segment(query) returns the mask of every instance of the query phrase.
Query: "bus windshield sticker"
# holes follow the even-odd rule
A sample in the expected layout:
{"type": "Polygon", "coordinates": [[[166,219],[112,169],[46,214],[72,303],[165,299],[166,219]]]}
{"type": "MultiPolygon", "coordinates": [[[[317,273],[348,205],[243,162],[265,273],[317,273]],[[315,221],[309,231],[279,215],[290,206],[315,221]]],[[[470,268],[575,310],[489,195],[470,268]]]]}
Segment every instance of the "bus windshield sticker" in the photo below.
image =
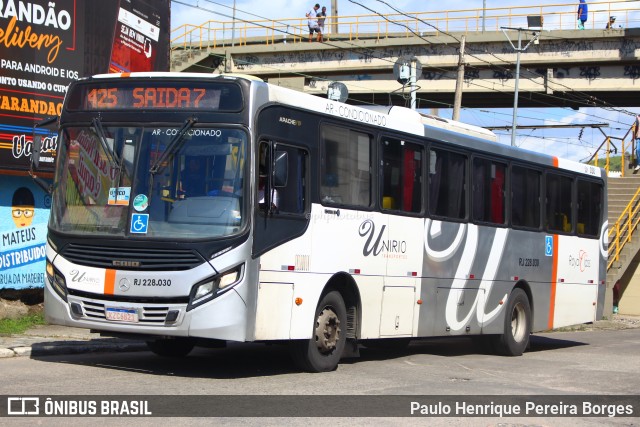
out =
{"type": "Polygon", "coordinates": [[[133,214],[131,219],[131,223],[130,232],[138,234],[146,234],[148,230],[149,214],[133,214]]]}
{"type": "Polygon", "coordinates": [[[141,212],[147,209],[148,207],[148,198],[147,196],[143,194],[139,194],[134,198],[133,202],[133,206],[136,211],[141,212]]]}
{"type": "Polygon", "coordinates": [[[115,205],[128,206],[130,198],[131,187],[111,187],[109,191],[108,201],[108,205],[115,205]]]}

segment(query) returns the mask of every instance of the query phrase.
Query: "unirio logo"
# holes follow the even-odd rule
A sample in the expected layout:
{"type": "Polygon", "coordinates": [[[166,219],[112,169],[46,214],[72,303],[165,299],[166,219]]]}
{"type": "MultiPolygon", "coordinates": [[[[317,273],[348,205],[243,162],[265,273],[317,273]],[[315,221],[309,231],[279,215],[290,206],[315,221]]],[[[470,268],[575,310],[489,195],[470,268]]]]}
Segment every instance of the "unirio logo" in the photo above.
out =
{"type": "Polygon", "coordinates": [[[405,254],[407,249],[407,243],[403,240],[393,240],[391,239],[383,240],[384,232],[387,225],[383,225],[378,235],[376,237],[375,223],[369,219],[360,224],[359,231],[359,235],[367,239],[363,248],[363,256],[370,256],[373,252],[373,256],[378,256],[381,252],[401,254],[405,254]]]}

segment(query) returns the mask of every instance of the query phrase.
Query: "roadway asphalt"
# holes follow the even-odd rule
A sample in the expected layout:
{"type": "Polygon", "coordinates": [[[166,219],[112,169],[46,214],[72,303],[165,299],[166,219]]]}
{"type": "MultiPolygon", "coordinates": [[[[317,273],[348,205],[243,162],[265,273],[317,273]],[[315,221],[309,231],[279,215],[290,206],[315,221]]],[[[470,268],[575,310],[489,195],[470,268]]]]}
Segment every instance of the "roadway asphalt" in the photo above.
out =
{"type": "MultiPolygon", "coordinates": [[[[102,337],[97,333],[92,333],[88,330],[55,325],[39,325],[18,335],[0,336],[0,358],[28,356],[38,356],[85,353],[92,352],[115,352],[147,350],[146,344],[141,341],[102,337]]],[[[564,330],[593,330],[622,329],[640,327],[640,317],[613,315],[611,320],[605,320],[597,321],[592,324],[582,325],[561,329],[564,330]]]]}

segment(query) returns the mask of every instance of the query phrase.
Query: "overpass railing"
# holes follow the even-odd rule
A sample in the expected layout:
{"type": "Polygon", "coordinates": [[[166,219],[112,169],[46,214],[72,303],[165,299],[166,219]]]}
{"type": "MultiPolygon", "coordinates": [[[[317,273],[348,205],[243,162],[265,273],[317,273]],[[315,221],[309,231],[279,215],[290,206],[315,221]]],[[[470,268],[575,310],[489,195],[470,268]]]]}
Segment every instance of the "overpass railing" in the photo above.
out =
{"type": "MultiPolygon", "coordinates": [[[[500,31],[501,27],[528,28],[528,17],[542,17],[544,30],[577,30],[577,2],[567,3],[496,8],[454,10],[435,12],[408,12],[404,13],[333,16],[327,16],[325,26],[325,41],[336,40],[378,39],[419,36],[424,37],[453,32],[464,33],[490,31],[500,31]]],[[[232,45],[269,44],[280,42],[300,43],[308,40],[307,18],[302,16],[297,18],[286,18],[275,20],[242,20],[228,21],[210,20],[201,24],[183,24],[171,31],[171,50],[214,48],[232,45]]],[[[640,27],[640,0],[589,1],[589,15],[585,29],[605,29],[611,16],[617,17],[612,28],[640,27]]]]}
{"type": "Polygon", "coordinates": [[[633,236],[637,229],[640,222],[640,187],[634,195],[614,225],[610,225],[608,235],[609,243],[607,271],[615,263],[620,259],[620,255],[626,244],[631,242],[633,236]]]}
{"type": "MultiPolygon", "coordinates": [[[[604,140],[594,153],[587,163],[595,166],[602,167],[606,172],[608,176],[612,169],[612,159],[616,159],[616,163],[613,167],[615,172],[619,172],[621,177],[625,177],[630,164],[637,163],[640,159],[636,159],[633,153],[637,153],[633,135],[635,135],[635,122],[622,138],[609,136],[603,133],[606,136],[604,140]],[[611,140],[618,140],[620,145],[616,146],[611,140]],[[617,160],[620,160],[619,171],[618,170],[617,160]],[[600,161],[600,156],[604,157],[603,162],[600,161]],[[631,140],[627,144],[627,137],[631,140]]],[[[601,132],[603,131],[598,128],[601,132]]]]}
{"type": "MultiPolygon", "coordinates": [[[[640,188],[638,188],[614,224],[609,224],[608,239],[609,244],[608,251],[607,271],[611,268],[614,263],[620,259],[620,255],[626,244],[631,242],[634,235],[638,230],[640,222],[640,188]]],[[[597,166],[602,166],[605,170],[608,177],[611,167],[611,154],[615,154],[616,158],[620,160],[620,176],[624,177],[626,172],[627,166],[633,164],[630,160],[634,159],[634,155],[626,152],[628,147],[631,153],[635,153],[635,144],[637,143],[634,139],[636,122],[634,123],[622,138],[614,138],[607,136],[588,163],[597,166]],[[620,140],[620,153],[618,153],[618,148],[612,143],[612,139],[620,140]],[[598,163],[598,154],[604,152],[604,164],[598,163]],[[630,143],[626,143],[627,137],[630,137],[630,143]]],[[[635,162],[640,161],[635,158],[635,162]]]]}

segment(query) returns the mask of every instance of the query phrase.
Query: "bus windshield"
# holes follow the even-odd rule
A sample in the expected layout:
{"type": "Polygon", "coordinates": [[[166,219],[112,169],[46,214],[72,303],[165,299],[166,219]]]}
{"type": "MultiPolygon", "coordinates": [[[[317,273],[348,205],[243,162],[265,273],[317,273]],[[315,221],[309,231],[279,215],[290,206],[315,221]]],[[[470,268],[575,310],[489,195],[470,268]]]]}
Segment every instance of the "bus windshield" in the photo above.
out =
{"type": "Polygon", "coordinates": [[[62,128],[59,146],[60,161],[56,169],[57,187],[54,191],[50,224],[52,229],[64,233],[79,232],[90,235],[148,238],[170,238],[174,240],[223,237],[237,233],[243,227],[246,197],[244,188],[245,160],[247,137],[243,130],[203,126],[194,127],[191,121],[184,125],[141,127],[105,124],[96,120],[89,126],[62,128]]]}

